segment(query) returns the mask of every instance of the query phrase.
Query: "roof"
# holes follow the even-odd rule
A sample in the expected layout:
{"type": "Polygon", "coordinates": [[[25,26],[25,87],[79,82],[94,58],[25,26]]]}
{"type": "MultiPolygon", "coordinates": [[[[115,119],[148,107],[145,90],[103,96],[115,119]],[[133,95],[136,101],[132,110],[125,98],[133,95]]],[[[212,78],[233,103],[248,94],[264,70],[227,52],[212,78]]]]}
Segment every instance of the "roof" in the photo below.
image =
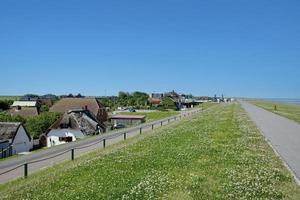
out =
{"type": "Polygon", "coordinates": [[[63,98],[56,103],[50,108],[50,112],[57,112],[64,113],[69,111],[70,110],[82,109],[86,107],[84,106],[87,106],[87,109],[91,112],[96,116],[97,116],[100,106],[99,102],[94,98],[63,98]]]}
{"type": "Polygon", "coordinates": [[[86,135],[88,135],[93,134],[98,132],[100,128],[104,129],[102,126],[92,114],[90,114],[90,111],[86,110],[81,110],[78,109],[70,111],[64,113],[64,115],[51,126],[50,129],[65,129],[67,128],[75,130],[80,130],[86,135]]]}
{"type": "Polygon", "coordinates": [[[10,114],[14,116],[20,116],[26,118],[36,116],[39,114],[37,107],[22,107],[19,109],[15,108],[11,108],[9,111],[10,114]]]}
{"type": "Polygon", "coordinates": [[[137,120],[141,120],[145,119],[145,116],[137,115],[115,115],[110,118],[112,119],[128,119],[137,120]]]}
{"type": "MultiPolygon", "coordinates": [[[[14,140],[15,137],[19,129],[22,124],[19,122],[0,122],[0,141],[8,140],[10,139],[14,140]]],[[[31,140],[31,138],[29,134],[28,134],[26,130],[25,131],[29,139],[31,140]]]]}
{"type": "Polygon", "coordinates": [[[13,102],[12,107],[18,107],[16,106],[27,107],[36,107],[37,105],[37,101],[14,101],[14,104],[13,102]]]}
{"type": "Polygon", "coordinates": [[[162,100],[161,99],[153,98],[151,100],[152,105],[153,104],[160,104],[162,100]]]}

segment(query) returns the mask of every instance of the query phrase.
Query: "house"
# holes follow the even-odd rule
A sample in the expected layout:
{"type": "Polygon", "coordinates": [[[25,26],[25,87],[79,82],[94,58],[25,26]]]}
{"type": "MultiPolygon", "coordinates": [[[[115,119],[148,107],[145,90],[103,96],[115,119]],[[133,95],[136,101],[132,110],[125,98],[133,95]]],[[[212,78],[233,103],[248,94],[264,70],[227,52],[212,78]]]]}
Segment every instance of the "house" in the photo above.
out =
{"type": "Polygon", "coordinates": [[[38,101],[39,100],[39,96],[38,95],[28,94],[27,95],[21,96],[19,99],[19,101],[38,101]]]}
{"type": "Polygon", "coordinates": [[[112,124],[116,124],[131,125],[137,125],[145,122],[145,116],[135,115],[115,115],[110,118],[112,124]]]}
{"type": "Polygon", "coordinates": [[[99,122],[103,124],[108,120],[108,115],[106,111],[106,108],[95,98],[62,98],[57,102],[50,108],[50,112],[58,112],[63,113],[67,112],[71,110],[82,109],[89,110],[95,117],[98,121],[99,122]]]}
{"type": "Polygon", "coordinates": [[[81,109],[77,109],[75,110],[71,110],[67,112],[50,127],[46,134],[41,137],[40,140],[41,146],[45,146],[48,147],[63,144],[68,142],[72,142],[90,135],[97,135],[104,132],[106,127],[97,120],[94,116],[89,110],[81,109]]]}
{"type": "Polygon", "coordinates": [[[14,103],[12,105],[10,110],[9,111],[10,114],[14,116],[20,116],[24,118],[33,117],[39,115],[39,105],[37,101],[14,101],[14,103]]]}
{"type": "Polygon", "coordinates": [[[160,104],[164,95],[162,94],[164,93],[152,93],[148,96],[150,97],[150,101],[153,106],[156,106],[160,104]]]}
{"type": "Polygon", "coordinates": [[[82,131],[81,130],[69,129],[51,129],[46,135],[42,135],[40,141],[44,147],[50,147],[59,145],[64,144],[69,142],[73,142],[77,140],[78,139],[84,138],[84,135],[82,131]]]}
{"type": "Polygon", "coordinates": [[[0,155],[1,158],[17,154],[23,152],[29,152],[33,147],[33,140],[26,130],[20,122],[10,123],[12,122],[0,122],[0,151],[2,152],[0,155]],[[5,151],[3,150],[8,149],[5,151]]]}
{"type": "Polygon", "coordinates": [[[169,97],[172,99],[173,99],[174,102],[179,102],[180,98],[180,95],[173,90],[174,91],[169,92],[164,94],[164,96],[169,97]]]}

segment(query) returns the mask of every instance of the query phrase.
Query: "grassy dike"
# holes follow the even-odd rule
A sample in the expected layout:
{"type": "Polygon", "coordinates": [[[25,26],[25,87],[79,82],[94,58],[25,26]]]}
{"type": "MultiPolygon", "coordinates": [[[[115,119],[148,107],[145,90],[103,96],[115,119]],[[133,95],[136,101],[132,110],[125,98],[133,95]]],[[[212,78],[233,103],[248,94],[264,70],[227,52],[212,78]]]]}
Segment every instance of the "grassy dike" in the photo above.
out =
{"type": "Polygon", "coordinates": [[[146,117],[146,121],[149,122],[158,120],[162,119],[176,115],[177,115],[181,113],[177,111],[172,111],[168,110],[170,111],[164,111],[148,112],[149,113],[145,112],[122,112],[118,114],[123,115],[141,115],[146,117]]]}
{"type": "Polygon", "coordinates": [[[186,119],[172,125],[158,129],[152,132],[86,155],[73,162],[69,161],[47,169],[30,176],[27,180],[21,179],[0,186],[0,199],[179,199],[300,199],[300,189],[294,182],[289,173],[272,151],[256,128],[238,104],[220,104],[190,119],[186,119]]]}
{"type": "Polygon", "coordinates": [[[251,103],[264,109],[269,111],[287,118],[299,123],[300,123],[300,107],[299,105],[283,103],[276,102],[260,101],[250,101],[251,103]],[[277,108],[277,110],[275,110],[275,109],[275,104],[277,108]]]}

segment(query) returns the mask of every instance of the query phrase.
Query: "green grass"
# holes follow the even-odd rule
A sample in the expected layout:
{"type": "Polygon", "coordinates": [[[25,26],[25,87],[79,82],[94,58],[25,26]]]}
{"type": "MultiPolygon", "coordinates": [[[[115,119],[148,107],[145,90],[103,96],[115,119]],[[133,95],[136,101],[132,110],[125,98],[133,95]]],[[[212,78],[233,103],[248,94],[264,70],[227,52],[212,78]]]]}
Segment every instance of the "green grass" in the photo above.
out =
{"type": "Polygon", "coordinates": [[[274,102],[262,101],[249,101],[252,103],[264,109],[272,112],[282,116],[300,123],[300,107],[299,105],[283,103],[274,102]],[[275,110],[275,105],[277,106],[277,110],[275,110]]]}
{"type": "Polygon", "coordinates": [[[14,100],[15,101],[19,99],[19,96],[0,96],[0,100],[14,100]]]}
{"type": "MultiPolygon", "coordinates": [[[[180,114],[180,111],[166,110],[168,111],[163,111],[147,112],[123,112],[119,114],[122,115],[141,115],[146,116],[146,121],[149,122],[158,120],[162,119],[176,115],[180,114]]],[[[217,104],[211,103],[205,103],[203,106],[204,110],[205,109],[217,104]]],[[[201,106],[196,107],[199,108],[201,108],[201,106]]],[[[187,109],[190,110],[192,109],[187,109]]]]}
{"type": "Polygon", "coordinates": [[[52,167],[28,177],[28,179],[20,179],[0,186],[0,198],[5,199],[132,199],[214,199],[300,199],[300,189],[294,182],[289,173],[275,155],[255,126],[249,120],[245,113],[238,104],[220,104],[192,118],[183,120],[173,124],[109,147],[104,150],[99,150],[79,158],[73,162],[69,161],[52,167]]]}
{"type": "Polygon", "coordinates": [[[124,112],[120,113],[120,115],[141,115],[146,116],[146,121],[149,122],[158,120],[172,116],[179,114],[179,112],[173,111],[156,111],[154,112],[124,112]]]}

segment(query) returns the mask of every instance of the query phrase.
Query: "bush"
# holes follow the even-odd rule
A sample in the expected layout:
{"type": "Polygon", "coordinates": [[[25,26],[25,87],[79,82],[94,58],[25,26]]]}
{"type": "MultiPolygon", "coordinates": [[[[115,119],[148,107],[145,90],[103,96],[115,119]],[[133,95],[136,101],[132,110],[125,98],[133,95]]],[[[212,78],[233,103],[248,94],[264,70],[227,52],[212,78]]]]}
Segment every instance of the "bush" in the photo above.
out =
{"type": "Polygon", "coordinates": [[[32,117],[28,119],[25,125],[26,129],[31,135],[34,139],[38,139],[41,134],[45,133],[52,124],[61,117],[61,114],[59,113],[53,113],[45,112],[35,117],[32,117]]]}
{"type": "Polygon", "coordinates": [[[12,116],[4,112],[0,112],[0,122],[18,122],[25,123],[26,121],[25,119],[19,116],[12,116]]]}
{"type": "Polygon", "coordinates": [[[11,100],[0,100],[0,110],[7,110],[11,107],[9,106],[12,105],[13,101],[11,100]]]}
{"type": "Polygon", "coordinates": [[[49,106],[45,105],[42,105],[40,108],[40,112],[48,112],[49,110],[49,106]]]}
{"type": "Polygon", "coordinates": [[[163,97],[162,101],[161,103],[163,108],[166,109],[171,109],[176,110],[176,106],[173,100],[169,97],[163,97]]]}

